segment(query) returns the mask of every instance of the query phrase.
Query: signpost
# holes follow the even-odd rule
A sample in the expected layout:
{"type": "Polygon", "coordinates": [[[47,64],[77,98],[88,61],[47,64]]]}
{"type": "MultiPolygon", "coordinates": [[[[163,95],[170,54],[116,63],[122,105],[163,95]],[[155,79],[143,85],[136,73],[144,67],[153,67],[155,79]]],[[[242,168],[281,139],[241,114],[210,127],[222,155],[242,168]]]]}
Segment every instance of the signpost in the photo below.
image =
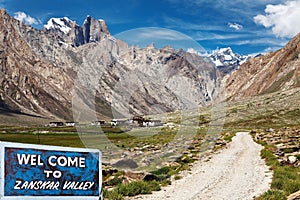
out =
{"type": "Polygon", "coordinates": [[[14,199],[19,200],[37,200],[41,199],[46,200],[54,200],[58,199],[67,200],[99,200],[101,193],[102,178],[101,159],[101,153],[99,150],[91,149],[71,148],[51,146],[22,144],[16,143],[0,142],[0,200],[9,200],[14,199]]]}

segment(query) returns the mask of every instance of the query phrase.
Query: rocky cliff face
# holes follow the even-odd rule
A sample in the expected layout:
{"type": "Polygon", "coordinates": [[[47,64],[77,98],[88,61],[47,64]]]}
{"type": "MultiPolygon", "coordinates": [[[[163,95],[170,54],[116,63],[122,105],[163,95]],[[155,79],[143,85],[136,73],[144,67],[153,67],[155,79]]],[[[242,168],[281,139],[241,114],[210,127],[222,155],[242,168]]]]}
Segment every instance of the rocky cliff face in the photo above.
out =
{"type": "Polygon", "coordinates": [[[44,27],[44,31],[48,33],[52,33],[57,36],[59,36],[60,42],[63,43],[76,47],[85,44],[92,42],[98,42],[102,39],[110,34],[104,20],[97,20],[89,16],[88,15],[84,22],[84,24],[80,27],[76,22],[71,20],[66,17],[60,18],[51,18],[44,27]]]}
{"type": "Polygon", "coordinates": [[[67,18],[56,19],[54,18],[49,21],[43,30],[37,30],[10,17],[5,11],[0,10],[0,69],[1,73],[0,80],[0,106],[4,108],[34,114],[70,119],[72,118],[72,111],[80,115],[94,115],[95,110],[99,118],[112,117],[121,117],[136,114],[150,114],[181,109],[185,109],[208,104],[216,94],[216,89],[219,84],[218,74],[213,65],[206,62],[199,56],[170,48],[157,49],[152,46],[142,49],[135,47],[130,47],[125,43],[117,40],[111,36],[103,20],[98,20],[88,17],[81,27],[67,18]]]}
{"type": "Polygon", "coordinates": [[[70,102],[69,100],[71,95],[68,91],[72,86],[72,79],[67,76],[64,76],[65,72],[64,69],[58,67],[37,55],[20,34],[21,30],[28,32],[29,35],[39,33],[38,31],[26,26],[7,15],[5,11],[1,10],[0,13],[0,52],[1,56],[0,65],[1,74],[0,79],[1,86],[0,93],[1,100],[5,106],[13,110],[17,110],[32,114],[38,114],[51,116],[55,115],[63,117],[70,117],[71,113],[69,112],[70,106],[70,102]]]}
{"type": "Polygon", "coordinates": [[[268,53],[262,56],[250,59],[249,61],[240,66],[240,69],[234,72],[226,78],[226,88],[227,96],[232,99],[237,99],[254,96],[259,94],[263,94],[270,93],[282,90],[287,90],[296,87],[300,87],[300,34],[298,34],[283,48],[275,52],[268,53]]]}

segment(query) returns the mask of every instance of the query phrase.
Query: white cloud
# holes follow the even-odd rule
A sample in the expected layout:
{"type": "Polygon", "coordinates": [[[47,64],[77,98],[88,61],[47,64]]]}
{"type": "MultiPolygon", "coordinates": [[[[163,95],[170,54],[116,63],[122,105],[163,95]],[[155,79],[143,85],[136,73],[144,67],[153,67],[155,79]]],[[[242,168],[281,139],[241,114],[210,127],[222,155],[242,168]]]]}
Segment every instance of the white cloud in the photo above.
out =
{"type": "Polygon", "coordinates": [[[155,38],[167,40],[183,40],[188,39],[186,38],[188,37],[183,34],[176,31],[171,30],[167,29],[159,28],[144,28],[146,29],[141,29],[140,35],[139,37],[146,39],[153,39],[155,38]]]}
{"type": "Polygon", "coordinates": [[[228,23],[228,26],[231,28],[235,29],[237,31],[243,29],[243,26],[241,24],[235,23],[228,23]]]}
{"type": "Polygon", "coordinates": [[[194,34],[193,38],[198,41],[205,41],[222,40],[231,40],[245,38],[252,36],[251,34],[245,33],[238,33],[240,34],[233,33],[227,34],[229,33],[223,34],[219,34],[211,32],[198,32],[194,34]]]}
{"type": "Polygon", "coordinates": [[[166,23],[168,28],[176,28],[180,27],[180,29],[187,30],[193,30],[200,31],[198,30],[205,31],[210,31],[219,30],[223,30],[224,28],[223,26],[207,25],[205,25],[197,23],[193,23],[185,21],[179,18],[163,17],[165,23],[166,23]]]}
{"type": "Polygon", "coordinates": [[[272,31],[276,36],[281,37],[292,37],[296,35],[296,34],[300,32],[300,25],[299,21],[300,17],[300,0],[294,0],[292,1],[287,1],[287,2],[283,4],[271,5],[272,4],[267,5],[265,11],[265,15],[258,15],[254,17],[254,19],[255,23],[260,24],[267,28],[272,28],[272,31]]]}
{"type": "Polygon", "coordinates": [[[231,42],[231,44],[238,45],[269,45],[277,47],[281,47],[285,45],[287,42],[286,40],[278,38],[277,39],[275,38],[254,38],[255,39],[238,40],[240,41],[231,42]]]}
{"type": "Polygon", "coordinates": [[[190,39],[190,38],[182,33],[169,29],[162,28],[156,27],[144,27],[146,28],[142,28],[132,29],[115,35],[116,38],[127,41],[127,40],[134,41],[141,41],[161,40],[167,40],[172,41],[185,40],[190,39]]]}
{"type": "Polygon", "coordinates": [[[230,0],[232,1],[224,0],[211,1],[205,0],[165,0],[167,1],[178,6],[180,11],[184,10],[184,11],[189,13],[190,14],[194,14],[198,16],[200,12],[197,12],[197,8],[200,8],[204,6],[208,8],[212,8],[229,14],[229,15],[234,14],[238,14],[241,18],[253,16],[253,12],[257,11],[257,9],[268,4],[277,4],[287,1],[285,0],[230,0]]]}
{"type": "Polygon", "coordinates": [[[41,24],[41,21],[34,18],[30,16],[23,12],[17,12],[15,13],[14,14],[14,18],[25,23],[30,25],[34,25],[41,24]]]}

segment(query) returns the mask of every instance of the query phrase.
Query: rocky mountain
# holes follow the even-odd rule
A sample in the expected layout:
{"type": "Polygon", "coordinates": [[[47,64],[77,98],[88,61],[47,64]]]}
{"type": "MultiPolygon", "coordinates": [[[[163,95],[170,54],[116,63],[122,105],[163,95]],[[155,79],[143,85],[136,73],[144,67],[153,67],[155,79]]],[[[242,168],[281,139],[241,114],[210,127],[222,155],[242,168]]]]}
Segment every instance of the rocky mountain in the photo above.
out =
{"type": "Polygon", "coordinates": [[[0,93],[0,106],[4,109],[48,117],[70,119],[77,115],[76,120],[89,120],[94,119],[95,113],[99,118],[114,117],[129,117],[136,114],[150,114],[192,108],[208,104],[217,93],[220,83],[219,75],[214,66],[197,55],[174,49],[168,46],[158,50],[151,45],[145,48],[130,47],[125,43],[114,38],[110,34],[104,21],[94,19],[88,16],[82,26],[67,18],[51,18],[42,30],[37,30],[9,16],[4,10],[0,10],[0,93]]]}
{"type": "Polygon", "coordinates": [[[210,51],[204,52],[199,52],[192,48],[188,48],[187,52],[199,55],[200,56],[207,59],[207,60],[212,62],[219,71],[224,75],[229,74],[234,71],[238,69],[240,65],[244,63],[249,60],[252,56],[250,55],[241,55],[233,52],[231,48],[227,47],[228,48],[222,48],[210,51]]]}
{"type": "Polygon", "coordinates": [[[226,89],[227,95],[231,100],[255,96],[255,95],[264,94],[270,93],[278,91],[283,91],[294,88],[300,86],[300,34],[298,34],[283,48],[275,52],[268,53],[264,55],[253,58],[241,65],[239,69],[226,77],[225,81],[226,83],[226,89]]]}
{"type": "MultiPolygon", "coordinates": [[[[25,25],[9,16],[4,10],[0,10],[0,67],[1,74],[0,79],[0,95],[2,107],[6,107],[7,109],[32,114],[38,114],[50,116],[55,115],[65,117],[70,117],[70,101],[71,93],[69,92],[72,87],[72,80],[65,69],[59,67],[38,55],[23,36],[25,34],[27,35],[28,39],[31,38],[31,44],[41,45],[39,40],[43,40],[47,44],[44,48],[49,50],[51,53],[50,46],[59,46],[59,44],[54,42],[42,32],[25,25]],[[39,33],[40,37],[36,37],[39,33]]],[[[43,53],[48,53],[48,50],[43,53]]]]}
{"type": "Polygon", "coordinates": [[[225,74],[228,74],[234,71],[239,68],[239,66],[249,60],[252,57],[249,55],[242,55],[235,53],[233,53],[232,49],[229,47],[225,48],[221,48],[216,50],[213,50],[209,56],[209,57],[219,70],[225,74]]]}
{"type": "Polygon", "coordinates": [[[84,22],[84,23],[81,27],[74,21],[73,21],[66,17],[60,18],[51,18],[44,27],[44,30],[49,33],[53,32],[52,33],[61,37],[60,39],[62,43],[69,44],[76,47],[85,44],[92,42],[98,42],[102,39],[110,34],[108,30],[107,26],[104,20],[97,20],[91,17],[92,16],[87,16],[87,17],[84,22]]]}

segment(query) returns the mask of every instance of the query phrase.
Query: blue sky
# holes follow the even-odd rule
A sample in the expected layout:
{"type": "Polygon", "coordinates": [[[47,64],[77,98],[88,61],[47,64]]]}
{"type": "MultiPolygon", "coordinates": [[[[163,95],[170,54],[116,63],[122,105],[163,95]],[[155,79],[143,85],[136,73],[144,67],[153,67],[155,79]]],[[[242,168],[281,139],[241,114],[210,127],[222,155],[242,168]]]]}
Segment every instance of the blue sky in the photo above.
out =
{"type": "Polygon", "coordinates": [[[95,18],[105,20],[112,35],[115,35],[132,29],[150,27],[159,27],[165,30],[170,29],[188,36],[196,41],[207,50],[212,50],[219,48],[231,46],[236,53],[247,54],[275,50],[281,47],[293,36],[300,31],[300,23],[296,21],[300,18],[300,0],[217,0],[213,1],[209,0],[154,0],[150,1],[142,0],[125,0],[119,1],[101,0],[0,0],[0,5],[7,10],[10,15],[15,16],[29,24],[37,28],[41,29],[46,22],[52,17],[62,17],[67,16],[81,25],[88,14],[95,18]]]}

